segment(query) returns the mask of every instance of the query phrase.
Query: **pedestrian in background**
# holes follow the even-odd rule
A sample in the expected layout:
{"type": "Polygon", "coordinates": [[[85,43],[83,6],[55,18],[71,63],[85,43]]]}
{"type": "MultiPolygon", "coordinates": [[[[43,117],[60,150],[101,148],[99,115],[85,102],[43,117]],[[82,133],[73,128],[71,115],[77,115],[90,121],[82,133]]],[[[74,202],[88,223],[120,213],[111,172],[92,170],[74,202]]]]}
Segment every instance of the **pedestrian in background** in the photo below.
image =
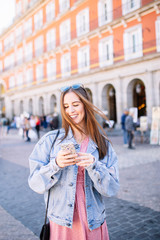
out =
{"type": "Polygon", "coordinates": [[[26,137],[26,142],[30,142],[31,140],[29,136],[29,129],[31,128],[30,123],[30,119],[26,117],[24,119],[24,129],[26,137]]]}
{"type": "Polygon", "coordinates": [[[40,126],[41,124],[40,119],[37,115],[35,118],[35,122],[36,126],[35,127],[37,134],[37,138],[40,139],[40,126]]]}
{"type": "Polygon", "coordinates": [[[131,149],[136,149],[132,146],[132,142],[134,137],[134,125],[133,118],[133,114],[131,111],[127,117],[126,116],[125,123],[125,128],[128,134],[128,148],[131,149]]]}
{"type": "Polygon", "coordinates": [[[106,219],[105,207],[103,197],[112,196],[116,194],[119,188],[119,182],[117,162],[117,156],[106,136],[101,134],[100,130],[105,133],[100,125],[96,120],[95,113],[105,118],[104,114],[92,104],[87,92],[83,86],[79,84],[61,88],[61,100],[62,128],[49,157],[50,148],[58,130],[51,131],[42,137],[35,147],[29,158],[30,169],[29,184],[32,189],[38,193],[45,194],[45,203],[47,200],[47,193],[50,188],[50,194],[48,210],[48,215],[50,222],[50,240],[72,240],[86,240],[90,239],[99,240],[109,240],[107,227],[105,219],[106,219]],[[73,143],[76,149],[76,153],[72,153],[68,150],[61,150],[61,143],[73,143]]]}
{"type": "Polygon", "coordinates": [[[125,120],[129,113],[128,109],[125,109],[124,112],[121,117],[121,124],[123,132],[123,139],[124,147],[127,147],[128,145],[128,133],[125,127],[125,120]]]}

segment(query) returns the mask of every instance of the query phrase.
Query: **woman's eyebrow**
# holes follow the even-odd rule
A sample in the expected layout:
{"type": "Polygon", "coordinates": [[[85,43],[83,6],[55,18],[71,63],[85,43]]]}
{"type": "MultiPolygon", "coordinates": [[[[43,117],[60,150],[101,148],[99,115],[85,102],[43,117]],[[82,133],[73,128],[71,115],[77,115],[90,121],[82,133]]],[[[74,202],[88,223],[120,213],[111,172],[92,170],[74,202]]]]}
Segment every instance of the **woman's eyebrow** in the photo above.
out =
{"type": "MultiPolygon", "coordinates": [[[[76,103],[80,103],[81,102],[77,100],[77,101],[72,102],[72,104],[76,103]]],[[[64,103],[64,105],[68,105],[68,103],[64,103]]]]}

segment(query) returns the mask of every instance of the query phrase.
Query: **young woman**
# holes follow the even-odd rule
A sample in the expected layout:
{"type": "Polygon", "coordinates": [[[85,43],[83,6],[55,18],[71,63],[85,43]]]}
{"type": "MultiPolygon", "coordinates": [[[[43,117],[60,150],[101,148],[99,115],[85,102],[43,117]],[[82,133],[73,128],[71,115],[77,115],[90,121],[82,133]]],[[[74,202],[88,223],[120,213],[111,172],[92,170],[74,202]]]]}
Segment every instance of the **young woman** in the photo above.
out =
{"type": "Polygon", "coordinates": [[[82,85],[77,84],[72,86],[62,88],[61,99],[62,128],[58,137],[50,154],[49,154],[51,146],[57,131],[52,131],[43,136],[37,144],[29,158],[30,168],[29,184],[32,189],[38,193],[45,194],[45,203],[47,199],[47,192],[50,188],[50,194],[48,211],[48,215],[50,222],[50,240],[109,240],[107,227],[105,219],[106,218],[104,201],[103,197],[116,195],[119,188],[119,181],[117,163],[117,157],[110,143],[107,139],[100,131],[104,131],[95,118],[95,113],[105,117],[101,111],[92,104],[86,90],[82,85]],[[71,154],[70,150],[61,150],[61,143],[73,143],[76,149],[76,154],[71,154]]]}

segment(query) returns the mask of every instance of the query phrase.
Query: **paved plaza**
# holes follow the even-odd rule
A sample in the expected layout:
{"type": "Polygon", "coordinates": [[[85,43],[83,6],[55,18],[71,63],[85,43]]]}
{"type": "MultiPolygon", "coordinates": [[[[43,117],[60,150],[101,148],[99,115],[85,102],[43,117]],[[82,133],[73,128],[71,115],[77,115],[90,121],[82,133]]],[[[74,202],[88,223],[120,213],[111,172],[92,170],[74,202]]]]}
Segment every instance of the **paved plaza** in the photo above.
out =
{"type": "MultiPolygon", "coordinates": [[[[122,137],[119,133],[116,137],[111,132],[109,135],[118,156],[119,162],[121,188],[117,196],[105,199],[107,218],[107,222],[110,238],[110,240],[128,240],[132,239],[137,240],[156,240],[160,239],[160,176],[159,172],[160,166],[160,146],[153,146],[147,143],[141,143],[137,140],[135,144],[136,150],[131,150],[123,147],[122,137]]],[[[35,194],[28,186],[27,180],[29,174],[28,157],[37,141],[34,141],[27,143],[19,136],[15,130],[11,130],[8,136],[0,136],[0,194],[0,240],[34,240],[38,239],[39,233],[44,220],[44,208],[43,195],[35,194]]]]}

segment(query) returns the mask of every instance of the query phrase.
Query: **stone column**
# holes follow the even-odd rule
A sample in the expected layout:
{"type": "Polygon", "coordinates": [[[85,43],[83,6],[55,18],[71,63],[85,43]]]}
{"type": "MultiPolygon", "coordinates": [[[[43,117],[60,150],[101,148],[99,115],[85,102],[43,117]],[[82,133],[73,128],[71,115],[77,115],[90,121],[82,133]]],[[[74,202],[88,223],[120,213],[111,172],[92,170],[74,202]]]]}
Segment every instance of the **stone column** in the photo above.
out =
{"type": "Polygon", "coordinates": [[[151,72],[147,72],[145,78],[146,76],[146,98],[147,112],[147,116],[150,124],[152,116],[152,108],[155,104],[155,100],[154,102],[155,98],[154,97],[155,93],[154,88],[153,77],[153,73],[151,72]]]}
{"type": "Polygon", "coordinates": [[[116,96],[116,105],[117,121],[117,126],[119,129],[121,122],[121,116],[123,112],[123,99],[122,84],[122,79],[119,77],[116,79],[115,80],[116,96]]]}

